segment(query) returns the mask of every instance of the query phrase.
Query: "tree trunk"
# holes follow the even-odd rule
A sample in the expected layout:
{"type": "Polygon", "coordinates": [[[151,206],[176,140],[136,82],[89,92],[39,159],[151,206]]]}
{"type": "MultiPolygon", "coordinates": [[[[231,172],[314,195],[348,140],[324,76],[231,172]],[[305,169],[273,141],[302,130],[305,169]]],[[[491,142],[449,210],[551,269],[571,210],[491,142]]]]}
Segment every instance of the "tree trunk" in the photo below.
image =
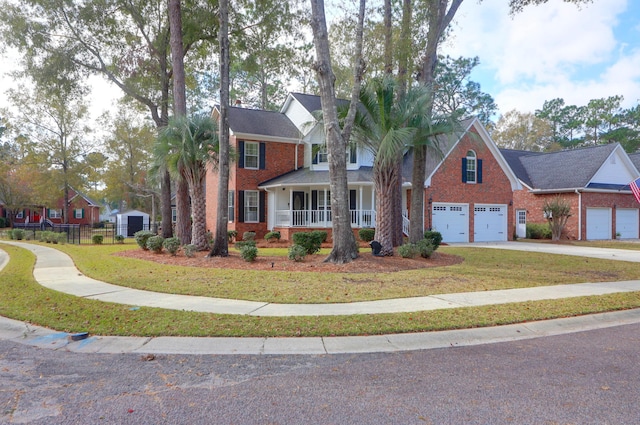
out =
{"type": "Polygon", "coordinates": [[[172,210],[171,207],[171,183],[169,171],[167,170],[162,174],[161,191],[161,217],[162,237],[166,239],[173,236],[172,210]]]}
{"type": "Polygon", "coordinates": [[[229,175],[229,128],[228,119],[229,97],[229,69],[230,65],[228,27],[229,19],[229,7],[228,0],[219,0],[220,25],[219,32],[220,64],[220,76],[221,80],[220,93],[220,118],[219,127],[220,131],[219,142],[218,169],[218,189],[216,219],[216,226],[214,244],[208,256],[219,256],[224,257],[228,256],[228,239],[227,235],[228,223],[228,197],[229,175]]]}
{"type": "Polygon", "coordinates": [[[189,191],[192,202],[192,212],[193,216],[192,221],[192,235],[193,235],[191,243],[200,251],[209,249],[208,242],[206,235],[206,205],[205,196],[203,188],[203,182],[190,182],[189,187],[189,191]]]}
{"type": "Polygon", "coordinates": [[[188,185],[185,179],[181,177],[176,180],[176,234],[183,245],[191,243],[192,236],[191,231],[191,209],[188,185]]]}
{"type": "Polygon", "coordinates": [[[398,159],[394,165],[395,167],[395,172],[397,177],[394,186],[392,194],[393,200],[393,246],[396,247],[402,245],[404,241],[403,226],[403,215],[402,192],[402,174],[403,156],[401,152],[398,159]]]}
{"type": "Polygon", "coordinates": [[[380,255],[387,256],[393,255],[394,237],[395,230],[393,225],[395,217],[394,211],[395,203],[394,193],[397,186],[397,168],[393,165],[385,168],[374,166],[374,177],[377,203],[375,239],[382,245],[380,255]]]}
{"type": "MultiPolygon", "coordinates": [[[[340,128],[337,115],[336,99],[334,88],[335,76],[332,71],[330,60],[330,53],[323,0],[311,0],[312,10],[312,25],[317,62],[314,64],[320,89],[325,135],[329,158],[329,166],[333,231],[333,249],[325,261],[340,264],[350,262],[358,256],[358,249],[351,225],[349,206],[349,194],[347,180],[346,157],[346,149],[347,145],[340,128]]],[[[345,128],[349,127],[346,123],[345,128]]]]}
{"type": "MultiPolygon", "coordinates": [[[[418,78],[420,83],[428,87],[432,87],[437,59],[437,49],[441,38],[463,0],[452,0],[448,11],[449,0],[429,0],[427,6],[429,10],[429,17],[426,49],[422,57],[422,63],[418,78]]],[[[409,237],[411,243],[416,243],[424,237],[424,183],[426,176],[426,169],[427,147],[423,145],[414,147],[414,159],[412,175],[411,210],[411,219],[409,237]]],[[[427,110],[431,116],[433,107],[433,94],[427,110]]]]}

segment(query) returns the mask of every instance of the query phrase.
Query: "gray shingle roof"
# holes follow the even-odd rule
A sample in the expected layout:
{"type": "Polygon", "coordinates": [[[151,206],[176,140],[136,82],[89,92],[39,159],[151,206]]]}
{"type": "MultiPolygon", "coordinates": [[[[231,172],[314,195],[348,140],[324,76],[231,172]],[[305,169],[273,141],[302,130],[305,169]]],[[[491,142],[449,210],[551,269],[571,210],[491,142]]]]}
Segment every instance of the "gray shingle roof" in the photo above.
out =
{"type": "MultiPolygon", "coordinates": [[[[309,112],[312,113],[316,111],[321,111],[322,107],[321,104],[321,100],[320,96],[316,95],[307,94],[299,93],[291,93],[292,96],[299,101],[302,106],[309,112]]],[[[349,106],[349,101],[342,99],[337,99],[337,106],[349,106]]]]}
{"type": "MultiPolygon", "coordinates": [[[[329,184],[330,180],[329,175],[329,171],[323,171],[311,170],[308,168],[303,168],[266,181],[259,184],[260,187],[267,187],[291,185],[304,185],[329,184]]],[[[347,170],[347,181],[352,184],[359,183],[373,183],[373,174],[372,167],[361,167],[357,170],[347,170]]]]}
{"type": "Polygon", "coordinates": [[[542,153],[521,151],[501,150],[503,155],[518,178],[532,188],[541,190],[552,189],[582,188],[588,186],[592,178],[617,146],[617,143],[599,146],[548,153],[542,153]]]}
{"type": "Polygon", "coordinates": [[[640,170],[640,152],[636,153],[630,154],[628,154],[628,156],[631,160],[635,167],[639,170],[640,170]]]}
{"type": "Polygon", "coordinates": [[[235,133],[239,133],[252,134],[295,139],[301,137],[299,131],[286,115],[279,112],[232,107],[229,110],[229,127],[235,133]]]}

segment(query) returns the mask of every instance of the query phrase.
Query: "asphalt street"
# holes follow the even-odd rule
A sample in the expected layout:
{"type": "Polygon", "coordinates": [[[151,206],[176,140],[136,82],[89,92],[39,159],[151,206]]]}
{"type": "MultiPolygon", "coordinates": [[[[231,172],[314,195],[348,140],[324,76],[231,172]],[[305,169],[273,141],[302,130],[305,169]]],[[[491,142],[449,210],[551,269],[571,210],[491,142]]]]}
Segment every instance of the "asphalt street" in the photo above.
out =
{"type": "Polygon", "coordinates": [[[548,337],[473,346],[390,353],[315,355],[196,355],[86,354],[40,348],[0,339],[0,423],[45,424],[505,424],[640,424],[640,365],[638,361],[640,342],[640,323],[548,337]]]}

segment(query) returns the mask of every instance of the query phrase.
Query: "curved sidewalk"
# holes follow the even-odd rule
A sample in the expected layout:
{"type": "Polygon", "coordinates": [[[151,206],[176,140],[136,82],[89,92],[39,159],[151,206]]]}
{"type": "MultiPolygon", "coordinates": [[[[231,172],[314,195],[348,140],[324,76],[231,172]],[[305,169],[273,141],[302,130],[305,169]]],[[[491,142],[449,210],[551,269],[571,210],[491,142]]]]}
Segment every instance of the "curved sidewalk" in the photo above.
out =
{"type": "MultiPolygon", "coordinates": [[[[32,344],[75,351],[102,352],[186,353],[201,354],[206,353],[229,354],[234,353],[253,354],[284,353],[314,354],[410,350],[503,341],[522,338],[528,338],[622,324],[640,322],[640,309],[628,311],[489,328],[425,333],[364,337],[274,338],[172,338],[92,337],[82,341],[70,342],[68,334],[46,330],[3,318],[0,324],[0,338],[24,340],[32,344]]],[[[53,248],[18,242],[3,242],[31,250],[37,257],[34,273],[35,279],[45,287],[77,296],[104,301],[131,305],[225,314],[238,314],[260,316],[313,316],[394,313],[465,307],[626,292],[640,291],[640,281],[572,284],[532,288],[437,295],[402,299],[334,304],[280,304],[167,294],[131,289],[98,281],[80,274],[69,256],[53,248]]],[[[629,251],[590,249],[580,247],[581,255],[628,261],[640,261],[626,258],[629,251]]],[[[471,245],[507,249],[526,249],[528,245],[534,245],[540,253],[538,244],[511,244],[471,245]]],[[[0,270],[8,255],[0,249],[0,270]]]]}

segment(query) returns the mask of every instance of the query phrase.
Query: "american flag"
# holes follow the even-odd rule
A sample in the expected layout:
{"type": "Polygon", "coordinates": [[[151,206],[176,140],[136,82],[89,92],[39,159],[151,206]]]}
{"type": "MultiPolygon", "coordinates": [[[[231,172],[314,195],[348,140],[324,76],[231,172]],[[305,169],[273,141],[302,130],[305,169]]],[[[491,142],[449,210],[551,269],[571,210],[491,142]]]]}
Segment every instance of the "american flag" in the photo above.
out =
{"type": "Polygon", "coordinates": [[[629,183],[630,188],[639,204],[640,202],[640,178],[639,178],[629,183]]]}

